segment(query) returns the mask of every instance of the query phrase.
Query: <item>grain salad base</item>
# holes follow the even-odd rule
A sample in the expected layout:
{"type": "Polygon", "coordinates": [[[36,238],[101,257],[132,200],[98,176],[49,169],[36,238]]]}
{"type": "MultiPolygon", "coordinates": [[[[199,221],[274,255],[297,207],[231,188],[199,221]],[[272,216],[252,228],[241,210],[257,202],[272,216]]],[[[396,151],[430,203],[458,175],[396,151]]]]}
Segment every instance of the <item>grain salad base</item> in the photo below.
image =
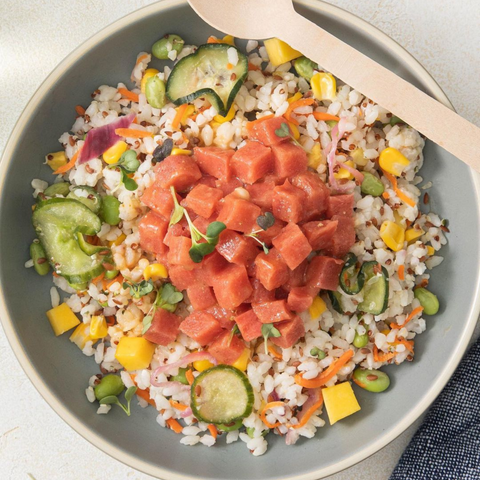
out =
{"type": "MultiPolygon", "coordinates": [[[[360,262],[375,260],[387,269],[390,281],[389,306],[380,316],[341,314],[331,309],[326,296],[327,310],[316,319],[301,313],[306,332],[304,339],[288,349],[278,349],[278,358],[264,352],[263,344],[250,345],[254,350],[246,372],[255,393],[254,412],[242,422],[250,433],[235,431],[222,434],[228,444],[241,439],[253,455],[262,455],[267,450],[268,438],[263,435],[268,429],[258,413],[273,394],[284,400],[285,406],[271,409],[265,417],[270,424],[281,423],[273,432],[284,436],[287,444],[294,444],[300,436],[311,438],[325,422],[320,408],[301,429],[287,428],[296,422],[295,412],[309,399],[294,379],[295,374],[302,373],[304,379],[313,379],[346,351],[352,349],[355,353],[351,360],[327,383],[327,387],[349,379],[356,365],[375,370],[392,361],[397,364],[414,358],[406,343],[427,329],[425,319],[419,315],[399,329],[389,331],[386,321],[402,325],[410,312],[420,305],[413,295],[414,286],[428,284],[430,270],[443,260],[435,253],[446,243],[442,219],[434,213],[425,214],[402,202],[388,180],[381,175],[387,198],[362,195],[358,186],[354,188],[356,244],[351,249],[360,262]],[[385,221],[396,221],[396,214],[424,233],[419,239],[396,253],[388,249],[380,236],[379,227],[385,221]],[[369,335],[369,343],[359,350],[352,345],[356,333],[369,335]],[[386,353],[395,352],[393,359],[383,362],[375,360],[374,349],[386,353]],[[315,347],[326,352],[326,357],[320,360],[309,353],[315,347]]],[[[235,116],[230,122],[215,123],[216,109],[201,99],[194,100],[197,117],[187,119],[180,131],[171,127],[177,111],[172,103],[159,110],[151,107],[139,88],[142,77],[151,60],[150,53],[140,52],[131,79],[136,85],[139,102],[124,99],[117,89],[126,87],[122,82],[115,87],[102,85],[94,93],[92,102],[76,120],[70,131],[59,138],[70,160],[82,146],[84,134],[93,128],[105,125],[128,113],[136,113],[136,129],[151,132],[153,137],[124,139],[143,162],[134,176],[139,188],[132,192],[123,187],[120,172],[110,169],[98,158],[77,166],[56,180],[94,187],[101,193],[115,195],[120,201],[121,224],[116,228],[104,223],[98,236],[103,243],[111,242],[114,261],[124,278],[134,282],[142,281],[144,269],[156,259],[141,249],[137,223],[148,210],[140,201],[143,191],[153,183],[152,154],[158,144],[170,137],[181,150],[197,145],[237,148],[244,145],[248,120],[272,114],[282,117],[289,107],[288,99],[298,92],[311,97],[310,84],[291,72],[291,62],[274,68],[268,61],[266,49],[255,41],[249,41],[246,48],[251,69],[235,100],[235,116]]],[[[319,102],[317,107],[307,106],[296,109],[300,144],[314,157],[316,145],[320,146],[317,173],[326,182],[328,168],[326,159],[331,141],[331,125],[310,115],[313,110],[339,116],[341,131],[346,132],[338,146],[344,153],[361,148],[367,161],[362,171],[378,173],[378,156],[387,147],[395,147],[411,162],[397,184],[417,205],[421,203],[428,186],[418,174],[423,162],[423,138],[406,124],[389,125],[391,114],[345,85],[339,85],[336,100],[319,102]]],[[[112,282],[106,290],[91,282],[86,292],[75,292],[62,277],[54,276],[51,297],[53,308],[61,302],[59,292],[73,311],[88,325],[93,315],[115,316],[116,323],[108,328],[108,336],[96,344],[88,341],[83,350],[84,355],[93,356],[102,373],[119,371],[123,368],[115,359],[116,345],[123,336],[142,336],[142,320],[152,307],[152,295],[135,300],[120,282],[112,282]]],[[[167,347],[157,346],[150,369],[135,371],[135,385],[141,390],[149,389],[150,398],[158,409],[157,423],[165,428],[169,419],[177,419],[184,425],[180,442],[185,445],[214,445],[216,440],[205,423],[199,422],[191,415],[185,416],[171,404],[190,404],[190,390],[176,385],[155,388],[150,383],[151,374],[158,366],[175,362],[202,347],[183,333],[167,347]]],[[[354,311],[363,298],[361,293],[350,297],[339,288],[345,312],[354,311]]],[[[47,183],[36,179],[32,183],[35,198],[47,188],[47,183]]],[[[94,401],[93,388],[99,377],[93,375],[86,391],[87,400],[94,401]]],[[[192,310],[187,298],[175,313],[185,317],[192,310]]],[[[134,385],[131,375],[121,370],[121,377],[126,387],[134,385]]],[[[194,51],[195,46],[185,46],[177,60],[194,51]]],[[[166,67],[158,76],[165,81],[172,70],[166,67]]],[[[109,405],[101,405],[97,413],[109,413],[109,405]]],[[[160,374],[157,382],[167,381],[172,371],[168,375],[160,374]]],[[[138,398],[142,408],[149,405],[144,399],[138,398]]],[[[339,155],[338,160],[345,161],[345,155],[339,155]]]]}

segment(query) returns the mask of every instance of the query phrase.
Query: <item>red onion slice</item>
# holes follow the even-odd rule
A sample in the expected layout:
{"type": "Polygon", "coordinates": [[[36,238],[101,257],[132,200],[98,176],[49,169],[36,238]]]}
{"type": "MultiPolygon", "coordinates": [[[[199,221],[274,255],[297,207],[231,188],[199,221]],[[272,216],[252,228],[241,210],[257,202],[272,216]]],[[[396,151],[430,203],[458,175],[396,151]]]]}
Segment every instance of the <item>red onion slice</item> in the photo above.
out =
{"type": "Polygon", "coordinates": [[[363,182],[364,176],[360,171],[342,162],[338,161],[337,160],[337,164],[342,168],[343,168],[353,175],[356,180],[361,184],[363,182]]]}
{"type": "Polygon", "coordinates": [[[306,393],[309,397],[303,405],[302,408],[301,412],[298,413],[297,418],[298,422],[300,423],[303,417],[310,408],[312,406],[320,400],[321,394],[321,388],[315,388],[313,389],[306,389],[306,393]]]}
{"type": "Polygon", "coordinates": [[[180,417],[183,418],[189,417],[189,416],[193,415],[193,412],[191,408],[190,407],[180,413],[180,417]]]}

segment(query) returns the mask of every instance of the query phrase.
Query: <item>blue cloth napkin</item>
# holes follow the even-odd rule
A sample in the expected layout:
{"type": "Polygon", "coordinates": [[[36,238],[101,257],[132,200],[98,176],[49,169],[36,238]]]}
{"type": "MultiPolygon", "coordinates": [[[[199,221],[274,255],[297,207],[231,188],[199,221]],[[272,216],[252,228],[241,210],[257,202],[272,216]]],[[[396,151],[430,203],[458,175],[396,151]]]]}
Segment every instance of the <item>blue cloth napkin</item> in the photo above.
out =
{"type": "Polygon", "coordinates": [[[450,381],[429,410],[423,423],[412,439],[391,476],[389,480],[480,480],[480,339],[471,348],[463,360],[450,381]]]}

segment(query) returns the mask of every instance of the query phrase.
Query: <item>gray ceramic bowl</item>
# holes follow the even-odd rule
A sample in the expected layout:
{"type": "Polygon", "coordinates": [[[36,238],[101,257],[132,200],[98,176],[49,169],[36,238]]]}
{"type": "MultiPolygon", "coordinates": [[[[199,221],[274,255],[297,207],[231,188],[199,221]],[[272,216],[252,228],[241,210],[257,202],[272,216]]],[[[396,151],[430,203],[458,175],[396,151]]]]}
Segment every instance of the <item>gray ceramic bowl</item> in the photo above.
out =
{"type": "MultiPolygon", "coordinates": [[[[88,104],[91,92],[99,85],[128,81],[137,52],[147,49],[165,32],[179,33],[190,43],[202,43],[214,31],[195,15],[185,1],[171,0],[149,6],[114,23],[86,42],[61,63],[38,90],[21,116],[6,147],[0,170],[0,274],[1,282],[0,315],[9,340],[21,364],[38,390],[57,413],[80,434],[107,453],[135,468],[164,479],[208,478],[213,479],[313,479],[332,474],[361,460],[380,449],[406,429],[431,403],[450,377],[465,351],[479,313],[479,241],[478,178],[464,165],[433,144],[427,144],[422,175],[432,180],[434,185],[430,192],[433,209],[450,220],[449,244],[443,251],[447,258],[433,274],[432,288],[439,296],[442,307],[439,315],[427,318],[428,331],[417,339],[415,362],[387,369],[394,383],[385,394],[376,395],[358,391],[362,411],[331,427],[322,427],[314,439],[300,441],[295,447],[286,447],[282,437],[272,437],[267,454],[255,459],[241,443],[225,446],[222,442],[213,448],[180,446],[178,435],[155,424],[155,410],[135,407],[129,419],[117,408],[107,416],[95,414],[96,407],[85,399],[84,390],[89,377],[98,371],[96,364],[69,342],[67,336],[55,338],[44,313],[49,307],[50,278],[41,278],[23,267],[33,233],[30,223],[32,201],[30,183],[33,178],[51,179],[50,170],[42,164],[44,154],[58,148],[57,138],[72,124],[75,104],[88,104]]],[[[302,0],[295,3],[299,12],[396,72],[450,107],[448,100],[427,72],[408,54],[388,37],[363,21],[335,7],[314,0],[302,0]]]]}

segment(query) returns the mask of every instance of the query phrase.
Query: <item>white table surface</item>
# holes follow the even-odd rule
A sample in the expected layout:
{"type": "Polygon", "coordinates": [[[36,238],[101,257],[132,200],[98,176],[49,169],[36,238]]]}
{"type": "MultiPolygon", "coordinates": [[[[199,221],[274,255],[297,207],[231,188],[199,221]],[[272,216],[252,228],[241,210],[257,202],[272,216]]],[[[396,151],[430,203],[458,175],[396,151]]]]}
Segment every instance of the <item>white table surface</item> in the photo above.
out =
{"type": "MultiPolygon", "coordinates": [[[[35,90],[55,66],[79,44],[115,20],[141,7],[154,2],[147,0],[0,0],[0,154],[17,118],[35,90]]],[[[114,460],[84,440],[59,418],[36,391],[20,367],[0,327],[0,479],[5,480],[80,480],[87,479],[146,480],[152,478],[114,460]]],[[[478,85],[480,74],[480,13],[477,0],[330,0],[330,2],[352,12],[378,27],[396,40],[418,59],[440,84],[460,114],[479,125],[480,121],[480,97],[478,85]]],[[[333,480],[386,480],[418,425],[415,424],[393,442],[375,455],[355,466],[328,479],[333,480]]]]}

